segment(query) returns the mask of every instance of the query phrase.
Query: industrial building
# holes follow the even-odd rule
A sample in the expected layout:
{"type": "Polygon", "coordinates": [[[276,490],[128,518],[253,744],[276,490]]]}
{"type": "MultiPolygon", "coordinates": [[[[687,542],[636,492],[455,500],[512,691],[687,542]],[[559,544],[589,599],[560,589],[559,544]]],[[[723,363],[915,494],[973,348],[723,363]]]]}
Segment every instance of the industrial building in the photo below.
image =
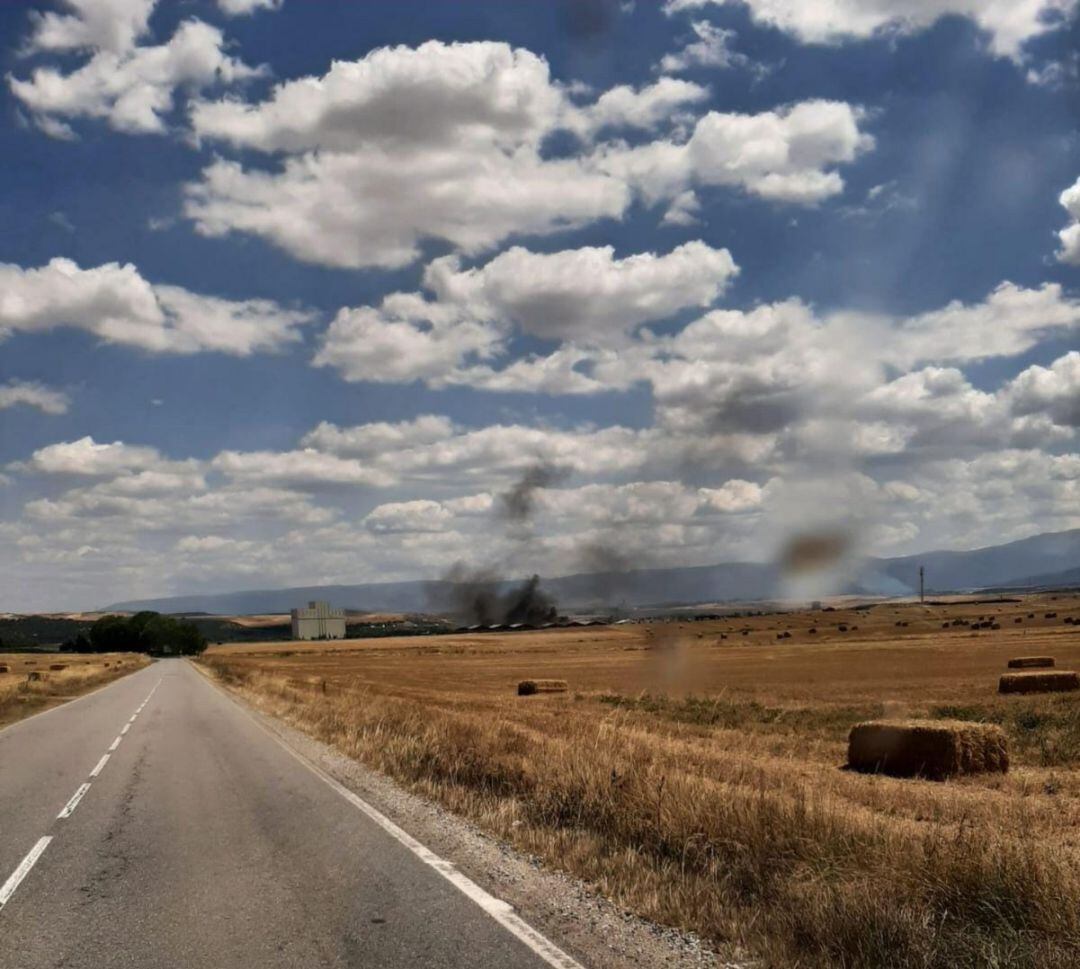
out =
{"type": "Polygon", "coordinates": [[[291,623],[292,639],[299,640],[343,639],[346,635],[345,610],[332,608],[329,603],[321,601],[309,601],[308,608],[291,609],[291,623]]]}

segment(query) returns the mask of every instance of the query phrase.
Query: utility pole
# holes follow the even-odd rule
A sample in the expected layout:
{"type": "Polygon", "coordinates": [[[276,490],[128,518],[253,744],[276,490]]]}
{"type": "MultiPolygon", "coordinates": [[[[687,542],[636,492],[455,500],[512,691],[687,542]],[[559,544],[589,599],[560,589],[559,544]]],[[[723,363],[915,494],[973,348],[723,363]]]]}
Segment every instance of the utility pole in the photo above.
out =
{"type": "Polygon", "coordinates": [[[920,603],[925,603],[925,571],[923,566],[919,566],[919,585],[920,603]]]}

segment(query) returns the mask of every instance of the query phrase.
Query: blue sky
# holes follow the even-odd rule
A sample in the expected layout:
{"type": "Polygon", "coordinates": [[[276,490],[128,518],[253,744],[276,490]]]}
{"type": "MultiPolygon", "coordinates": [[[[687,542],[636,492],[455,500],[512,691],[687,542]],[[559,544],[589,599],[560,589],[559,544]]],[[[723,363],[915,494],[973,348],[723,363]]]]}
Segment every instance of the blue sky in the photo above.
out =
{"type": "Polygon", "coordinates": [[[712,0],[377,4],[256,0],[74,0],[0,4],[4,70],[0,194],[0,610],[84,608],[145,594],[439,575],[458,560],[520,572],[579,571],[594,546],[611,544],[640,566],[768,557],[791,528],[849,527],[859,555],[977,546],[1080,524],[1080,403],[1080,160],[1075,0],[1022,0],[1009,10],[976,1],[712,0]],[[559,472],[538,493],[527,536],[506,526],[499,496],[538,462],[559,472]]]}

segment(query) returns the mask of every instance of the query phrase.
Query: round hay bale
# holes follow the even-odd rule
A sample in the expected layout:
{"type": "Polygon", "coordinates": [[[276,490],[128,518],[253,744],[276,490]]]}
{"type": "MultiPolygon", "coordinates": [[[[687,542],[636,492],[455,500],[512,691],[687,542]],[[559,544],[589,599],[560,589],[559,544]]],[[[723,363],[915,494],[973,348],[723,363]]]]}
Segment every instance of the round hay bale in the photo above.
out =
{"type": "Polygon", "coordinates": [[[1002,675],[999,682],[999,692],[1003,694],[1022,694],[1069,691],[1080,689],[1080,677],[1073,671],[1048,670],[1050,671],[1032,672],[1008,673],[1002,675]]]}
{"type": "Polygon", "coordinates": [[[0,664],[0,673],[9,673],[11,668],[7,665],[0,664]]]}
{"type": "Polygon", "coordinates": [[[1052,668],[1056,665],[1054,658],[1049,656],[1023,656],[1010,659],[1007,664],[1009,669],[1046,668],[1052,668]]]}
{"type": "Polygon", "coordinates": [[[566,692],[568,688],[567,681],[555,679],[533,679],[519,682],[517,692],[519,696],[527,696],[542,693],[566,692]]]}
{"type": "Polygon", "coordinates": [[[849,736],[848,767],[854,770],[900,777],[923,777],[935,780],[943,780],[957,775],[990,772],[1006,772],[1008,768],[1007,738],[1003,730],[997,725],[956,721],[900,720],[896,721],[873,721],[854,725],[849,736]]]}

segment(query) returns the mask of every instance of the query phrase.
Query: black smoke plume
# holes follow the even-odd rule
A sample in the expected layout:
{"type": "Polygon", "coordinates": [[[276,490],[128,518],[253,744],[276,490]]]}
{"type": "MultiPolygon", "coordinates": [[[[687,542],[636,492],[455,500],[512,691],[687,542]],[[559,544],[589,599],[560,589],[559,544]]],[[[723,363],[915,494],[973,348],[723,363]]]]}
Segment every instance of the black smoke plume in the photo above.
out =
{"type": "MultiPolygon", "coordinates": [[[[556,620],[558,613],[556,601],[540,588],[540,577],[535,574],[518,585],[500,577],[501,569],[491,566],[473,569],[457,562],[443,578],[451,584],[449,609],[460,622],[469,625],[510,625],[517,624],[538,625],[556,620]]],[[[565,478],[567,472],[549,464],[539,463],[526,469],[521,478],[497,499],[498,516],[508,524],[510,536],[519,547],[519,554],[529,554],[532,540],[532,518],[536,508],[536,492],[565,478]]]]}
{"type": "Polygon", "coordinates": [[[550,464],[538,463],[526,469],[521,478],[507,491],[499,495],[498,506],[501,514],[504,519],[516,525],[526,524],[530,522],[536,508],[536,492],[540,489],[549,487],[565,479],[566,471],[550,464]]]}

